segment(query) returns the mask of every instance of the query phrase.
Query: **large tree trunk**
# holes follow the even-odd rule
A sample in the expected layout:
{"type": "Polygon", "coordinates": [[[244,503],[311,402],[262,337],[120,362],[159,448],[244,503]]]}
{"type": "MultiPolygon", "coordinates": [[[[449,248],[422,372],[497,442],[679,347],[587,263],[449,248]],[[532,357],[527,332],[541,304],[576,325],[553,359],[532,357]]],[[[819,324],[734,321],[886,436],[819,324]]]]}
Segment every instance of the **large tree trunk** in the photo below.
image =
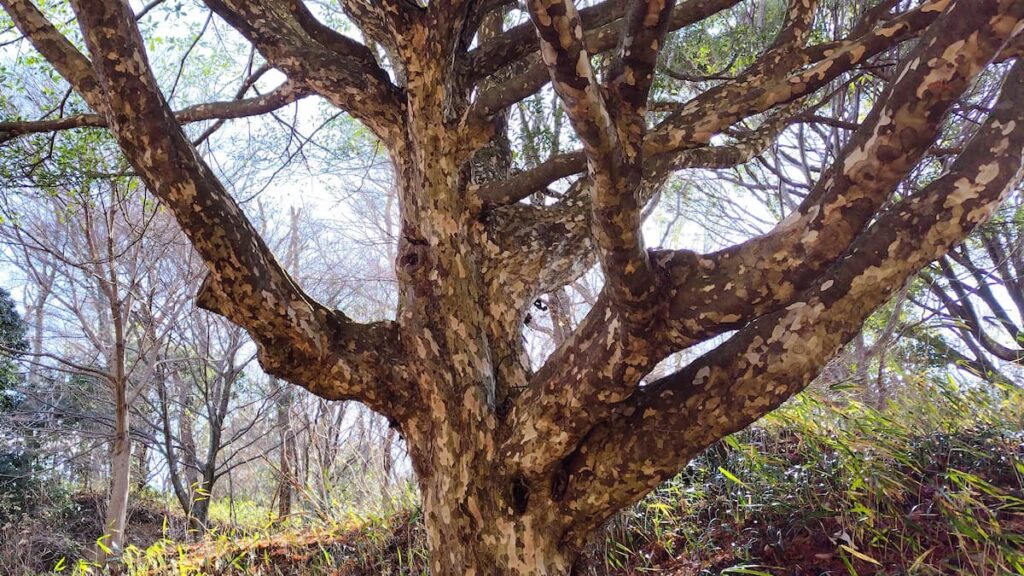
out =
{"type": "MultiPolygon", "coordinates": [[[[395,159],[404,206],[397,267],[401,285],[399,322],[413,328],[403,345],[417,356],[417,393],[422,395],[425,410],[407,414],[398,422],[408,443],[422,499],[432,574],[439,576],[514,576],[568,574],[574,557],[573,542],[563,542],[567,526],[563,511],[552,498],[562,490],[547,473],[525,476],[503,466],[497,450],[500,443],[499,430],[511,397],[527,383],[530,370],[520,336],[528,303],[535,299],[535,287],[500,281],[493,275],[515,271],[480,253],[488,241],[484,228],[462,206],[470,176],[459,168],[465,165],[465,148],[443,129],[441,100],[421,103],[422,123],[412,123],[409,138],[410,156],[395,159]],[[426,205],[410,201],[417,197],[434,199],[426,205]]],[[[410,73],[409,83],[416,83],[420,76],[410,73]]]]}
{"type": "MultiPolygon", "coordinates": [[[[550,513],[555,507],[545,493],[532,494],[527,486],[516,482],[503,486],[494,483],[456,488],[457,478],[439,476],[420,480],[432,576],[464,576],[471,573],[480,576],[557,576],[569,574],[577,553],[560,543],[561,527],[550,513]],[[475,495],[461,497],[470,489],[475,495]]],[[[485,472],[476,481],[488,477],[485,472]]]]}
{"type": "MultiPolygon", "coordinates": [[[[419,371],[413,375],[427,410],[405,416],[398,422],[408,444],[422,498],[432,573],[437,576],[476,575],[512,576],[568,574],[572,556],[559,544],[565,528],[550,498],[553,491],[542,479],[520,477],[497,464],[498,429],[503,406],[514,389],[525,385],[529,374],[520,334],[526,308],[520,304],[533,297],[532,287],[503,285],[488,278],[490,263],[476,250],[487,241],[482,227],[462,208],[469,176],[459,168],[465,164],[464,147],[444,130],[441,94],[419,86],[412,92],[432,98],[418,104],[422,115],[410,127],[408,157],[395,156],[403,207],[402,236],[399,243],[397,270],[401,285],[399,323],[417,327],[403,344],[418,357],[419,371]],[[412,199],[426,197],[434,200],[421,204],[412,199]]],[[[411,72],[410,85],[429,80],[411,72]]]]}

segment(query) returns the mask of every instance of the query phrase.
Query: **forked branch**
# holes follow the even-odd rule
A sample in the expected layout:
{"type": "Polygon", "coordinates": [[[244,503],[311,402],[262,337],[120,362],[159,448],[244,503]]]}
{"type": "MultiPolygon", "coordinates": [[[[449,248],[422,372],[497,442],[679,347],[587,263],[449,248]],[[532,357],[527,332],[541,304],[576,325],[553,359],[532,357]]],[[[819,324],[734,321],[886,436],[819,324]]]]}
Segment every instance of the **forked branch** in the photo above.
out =
{"type": "Polygon", "coordinates": [[[1017,63],[1008,76],[999,101],[991,115],[946,174],[920,192],[888,208],[826,273],[798,295],[794,304],[755,320],[726,342],[680,371],[640,389],[631,399],[617,407],[615,416],[592,431],[566,465],[570,479],[565,503],[578,522],[579,535],[677,472],[682,464],[721,437],[747,426],[805,387],[837,350],[858,332],[867,316],[928,262],[942,255],[991,215],[1011,188],[1019,181],[1024,143],[1024,65],[1017,63]]]}
{"type": "Polygon", "coordinates": [[[270,64],[286,73],[293,81],[306,85],[332,103],[361,121],[386,143],[391,144],[401,141],[404,128],[404,93],[391,82],[386,72],[377,64],[371,51],[365,46],[319,23],[299,0],[280,2],[272,0],[207,0],[207,5],[251,42],[270,64]]]}

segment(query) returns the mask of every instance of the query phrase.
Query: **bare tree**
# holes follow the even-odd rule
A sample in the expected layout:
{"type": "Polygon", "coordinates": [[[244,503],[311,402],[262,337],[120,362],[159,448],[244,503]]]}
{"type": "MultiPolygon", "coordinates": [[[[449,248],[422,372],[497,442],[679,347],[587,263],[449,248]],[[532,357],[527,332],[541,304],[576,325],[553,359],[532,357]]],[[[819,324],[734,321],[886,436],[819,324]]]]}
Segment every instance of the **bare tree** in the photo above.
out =
{"type": "Polygon", "coordinates": [[[202,533],[208,526],[209,507],[217,482],[249,457],[245,449],[259,439],[264,428],[259,425],[271,409],[275,398],[267,395],[256,396],[241,389],[246,379],[246,369],[254,358],[245,348],[249,342],[244,332],[198,311],[193,311],[187,316],[175,318],[177,342],[171,346],[155,381],[157,421],[151,423],[160,439],[160,449],[167,462],[169,479],[175,496],[189,520],[192,529],[202,533]]]}
{"type": "Polygon", "coordinates": [[[27,274],[26,279],[38,294],[30,386],[47,360],[54,362],[56,368],[93,379],[105,385],[110,393],[101,412],[88,415],[110,446],[110,483],[100,556],[123,547],[132,462],[132,432],[130,424],[132,408],[149,383],[156,365],[145,360],[153,340],[144,338],[143,333],[154,329],[138,319],[137,308],[145,291],[148,266],[168,255],[162,244],[159,231],[176,234],[166,217],[160,224],[152,207],[146,209],[137,199],[128,180],[118,179],[85,180],[81,189],[67,189],[59,196],[6,197],[4,208],[6,219],[3,233],[13,245],[13,258],[27,274]],[[48,327],[41,319],[44,303],[52,319],[48,327]],[[53,345],[43,345],[47,335],[52,339],[53,345]]]}
{"type": "Polygon", "coordinates": [[[531,22],[477,35],[489,13],[509,6],[503,0],[343,1],[340,7],[379,53],[325,25],[300,1],[206,0],[206,4],[289,78],[279,92],[314,92],[363,123],[390,152],[401,220],[396,266],[399,300],[395,319],[365,324],[308,296],[272,255],[267,244],[182,131],[183,121],[259,113],[266,100],[243,99],[176,111],[170,109],[149,67],[146,48],[127,2],[72,0],[89,58],[77,50],[28,0],[0,0],[20,30],[94,111],[93,115],[0,124],[9,136],[86,124],[108,126],[134,169],[174,216],[209,269],[197,301],[249,331],[264,370],[330,400],[358,400],[396,422],[407,443],[421,493],[433,574],[566,574],[594,527],[678,471],[698,451],[763,415],[806,386],[871,313],[928,262],[940,257],[989,216],[1018,178],[1024,141],[1024,65],[1014,63],[990,112],[945,171],[917,193],[894,199],[893,192],[937,139],[948,111],[991,62],[1016,58],[1024,6],[1019,0],[925,0],[918,4],[882,2],[837,40],[808,45],[820,6],[813,0],[790,1],[779,33],[748,67],[658,114],[647,111],[657,61],[669,31],[694,26],[740,3],[736,0],[608,0],[578,10],[570,0],[530,0],[525,7],[531,22]],[[714,253],[646,249],[640,227],[645,206],[671,171],[743,163],[758,144],[774,139],[771,117],[882,54],[900,61],[885,89],[840,154],[783,221],[764,234],[714,253]],[[605,281],[592,309],[541,368],[532,370],[523,346],[522,325],[534,300],[571,282],[597,262],[605,281]],[[504,173],[505,110],[551,83],[576,148],[550,156],[533,169],[504,173]],[[667,355],[730,332],[724,342],[674,373],[649,381],[644,378],[667,355]],[[560,178],[573,181],[552,203],[521,203],[560,178]],[[730,128],[762,113],[765,129],[749,140],[730,128]],[[471,168],[481,153],[493,155],[482,172],[471,168]]]}
{"type": "Polygon", "coordinates": [[[928,316],[917,325],[907,327],[906,332],[910,337],[931,350],[932,355],[993,383],[1020,385],[1019,371],[1024,365],[1024,295],[1021,283],[1024,244],[1019,217],[1021,198],[1019,192],[1007,204],[996,219],[982,227],[973,237],[927,268],[922,274],[923,289],[912,297],[915,304],[927,312],[928,316]]]}

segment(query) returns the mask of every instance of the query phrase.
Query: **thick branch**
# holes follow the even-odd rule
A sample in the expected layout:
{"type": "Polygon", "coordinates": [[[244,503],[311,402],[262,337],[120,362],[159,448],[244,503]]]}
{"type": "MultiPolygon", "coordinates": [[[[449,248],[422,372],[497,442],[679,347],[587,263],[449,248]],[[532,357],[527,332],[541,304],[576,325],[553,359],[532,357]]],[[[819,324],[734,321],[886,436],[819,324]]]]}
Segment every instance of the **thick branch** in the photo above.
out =
{"type": "Polygon", "coordinates": [[[799,49],[805,44],[811,32],[818,0],[790,0],[782,28],[763,57],[759,58],[751,72],[760,73],[769,73],[778,68],[792,69],[793,65],[799,62],[799,49]]]}
{"type": "Polygon", "coordinates": [[[599,89],[582,36],[583,28],[573,2],[569,0],[538,1],[530,2],[530,15],[540,38],[542,58],[552,80],[555,91],[559,94],[577,135],[582,142],[589,159],[602,159],[616,153],[618,146],[615,130],[599,89]]]}
{"type": "Polygon", "coordinates": [[[813,235],[790,222],[781,227],[787,243],[761,243],[764,238],[704,258],[685,251],[654,252],[651,257],[657,269],[670,276],[672,291],[663,297],[671,301],[667,331],[637,339],[624,338],[614,310],[594,310],[563,349],[552,356],[517,403],[513,421],[515,428],[508,443],[510,453],[522,453],[530,468],[539,469],[572,450],[575,443],[610,412],[609,402],[629,395],[646,372],[669,353],[725,331],[735,329],[791,300],[841,253],[929,145],[945,113],[1011,32],[1007,26],[985,30],[998,7],[966,2],[930,31],[928,38],[908,60],[905,72],[881,102],[847,149],[837,173],[820,184],[831,193],[810,198],[803,209],[819,218],[813,235]],[[819,249],[821,257],[796,247],[804,239],[819,249]],[[750,256],[740,259],[732,253],[750,251],[750,256]],[[530,434],[531,430],[551,430],[543,434],[530,434]],[[955,43],[959,51],[946,50],[955,43]]]}
{"type": "Polygon", "coordinates": [[[588,149],[593,207],[592,226],[595,243],[605,276],[605,290],[621,313],[622,319],[633,329],[648,330],[655,319],[658,309],[651,301],[658,286],[644,247],[641,229],[642,219],[639,192],[642,183],[644,157],[641,152],[646,132],[646,107],[659,54],[665,39],[675,0],[648,0],[632,2],[627,12],[616,56],[607,74],[605,92],[617,135],[618,149],[604,157],[595,157],[588,149]]]}
{"type": "Polygon", "coordinates": [[[587,165],[586,155],[581,149],[552,157],[536,167],[516,174],[504,180],[492,182],[480,187],[476,191],[485,210],[498,206],[513,204],[528,197],[532,194],[545,188],[550,184],[560,179],[584,172],[587,165]]]}
{"type": "MultiPolygon", "coordinates": [[[[643,172],[645,179],[660,179],[673,171],[691,168],[716,169],[732,168],[749,161],[766,150],[786,126],[802,119],[792,117],[787,108],[774,113],[755,130],[732,143],[718,146],[706,146],[645,158],[643,172]]],[[[587,168],[587,161],[583,149],[553,156],[534,168],[516,174],[503,181],[495,182],[479,187],[477,193],[485,211],[494,207],[516,203],[546,188],[557,180],[585,172],[587,168]]]]}
{"type": "Polygon", "coordinates": [[[76,0],[73,4],[89,50],[96,58],[96,69],[109,113],[107,121],[127,159],[173,214],[210,271],[200,292],[199,305],[225,316],[248,331],[259,346],[261,364],[269,373],[282,376],[326,398],[358,398],[374,409],[395,415],[395,401],[389,388],[397,356],[393,324],[357,325],[339,312],[328,310],[305,295],[276,261],[266,244],[185,136],[159,90],[146,58],[143,41],[126,3],[97,0],[76,0]]]}
{"type": "Polygon", "coordinates": [[[745,427],[805,387],[841,346],[858,332],[867,316],[928,262],[942,255],[988,217],[1019,179],[1024,138],[1024,65],[1018,63],[1007,80],[1001,98],[989,119],[946,174],[921,192],[887,209],[844,256],[790,306],[756,320],[725,343],[681,371],[638,390],[632,398],[617,408],[615,417],[591,432],[567,464],[569,479],[566,507],[577,518],[579,535],[675,473],[692,457],[724,435],[745,427]]]}
{"type": "Polygon", "coordinates": [[[38,52],[43,56],[86,102],[93,110],[102,111],[102,98],[99,85],[89,60],[76,49],[45,17],[29,0],[0,0],[0,2],[19,30],[33,45],[38,52]]]}
{"type": "MultiPolygon", "coordinates": [[[[524,23],[509,30],[497,37],[483,42],[476,48],[466,53],[459,61],[458,65],[461,72],[470,81],[475,83],[493,74],[510,63],[524,58],[538,50],[538,40],[535,28],[532,23],[524,23]]],[[[621,18],[626,12],[627,0],[607,0],[602,3],[579,10],[580,20],[585,30],[591,30],[621,18]]]]}
{"type": "Polygon", "coordinates": [[[404,93],[390,82],[386,72],[379,67],[368,48],[319,23],[298,0],[279,2],[271,0],[244,1],[240,0],[208,0],[206,4],[251,42],[270,63],[284,72],[294,81],[307,85],[332,103],[361,121],[389,146],[401,141],[404,129],[404,93]]]}
{"type": "Polygon", "coordinates": [[[593,212],[592,227],[599,258],[605,273],[607,290],[613,302],[624,310],[624,319],[635,327],[650,324],[653,308],[647,304],[655,289],[650,267],[642,242],[638,193],[642,174],[640,150],[644,134],[644,108],[653,78],[653,71],[667,28],[674,2],[653,1],[632,3],[628,12],[617,57],[611,69],[608,87],[609,109],[599,89],[584,42],[582,24],[572,2],[565,0],[559,2],[533,2],[530,6],[532,19],[538,31],[543,59],[549,70],[554,90],[559,96],[576,134],[582,141],[588,162],[593,212]]]}
{"type": "Polygon", "coordinates": [[[895,188],[933,143],[948,110],[997,52],[1011,31],[1003,25],[990,23],[999,13],[1018,18],[1021,6],[1008,1],[998,5],[990,3],[960,2],[934,24],[915,50],[906,59],[899,76],[849,142],[837,162],[808,195],[799,209],[768,234],[703,258],[701,270],[694,270],[686,256],[667,261],[666,268],[679,288],[671,305],[672,325],[667,336],[681,347],[742,325],[748,321],[792,300],[816,275],[845,250],[895,188]]]}
{"type": "MultiPolygon", "coordinates": [[[[537,52],[537,43],[532,43],[528,54],[519,60],[510,61],[509,65],[524,71],[500,83],[481,91],[467,115],[471,123],[480,123],[493,114],[539,91],[550,79],[545,66],[537,52]]],[[[738,4],[740,0],[685,0],[673,10],[668,30],[676,30],[703,20],[721,11],[738,4]]],[[[594,29],[585,29],[584,41],[588,53],[592,55],[599,54],[614,49],[617,45],[621,36],[622,22],[618,20],[594,29]]],[[[586,10],[580,11],[581,19],[586,10]]]]}
{"type": "Polygon", "coordinates": [[[633,164],[640,155],[640,149],[646,129],[646,107],[659,54],[664,43],[672,10],[675,4],[674,0],[649,0],[632,2],[627,13],[616,56],[606,75],[606,93],[626,157],[633,164]]]}
{"type": "Polygon", "coordinates": [[[424,10],[411,2],[400,0],[341,0],[340,4],[346,14],[359,28],[364,37],[387,47],[393,51],[397,50],[399,41],[402,35],[407,33],[410,25],[419,15],[424,10]]]}
{"type": "Polygon", "coordinates": [[[742,119],[810,94],[874,56],[921,32],[948,6],[951,0],[929,0],[920,6],[880,25],[861,36],[837,42],[809,47],[785,55],[785,67],[774,66],[776,52],[769,52],[739,76],[702,93],[671,114],[652,131],[647,140],[651,153],[657,154],[704,145],[715,135],[742,119]]]}

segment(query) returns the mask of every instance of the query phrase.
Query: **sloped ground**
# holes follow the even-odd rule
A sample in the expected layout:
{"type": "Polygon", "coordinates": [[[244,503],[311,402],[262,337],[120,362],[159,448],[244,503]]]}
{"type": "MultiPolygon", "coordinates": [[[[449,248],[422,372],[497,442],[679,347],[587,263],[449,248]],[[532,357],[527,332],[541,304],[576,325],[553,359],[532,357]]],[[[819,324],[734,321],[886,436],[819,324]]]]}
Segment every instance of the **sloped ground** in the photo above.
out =
{"type": "Polygon", "coordinates": [[[617,573],[632,574],[654,569],[680,575],[730,573],[751,574],[1024,574],[1024,443],[1018,390],[998,391],[987,399],[970,398],[978,392],[939,388],[932,403],[918,403],[882,414],[851,401],[824,402],[805,395],[758,427],[731,438],[704,454],[681,474],[613,523],[600,554],[617,573]]]}
{"type": "MultiPolygon", "coordinates": [[[[985,575],[1024,574],[1024,395],[1018,390],[966,390],[929,384],[921,397],[879,413],[841,394],[804,395],[750,430],[727,439],[692,462],[682,474],[609,523],[587,552],[584,573],[592,576],[658,574],[681,576],[720,574],[818,575],[823,574],[942,574],[985,575]]],[[[146,542],[126,554],[124,571],[131,574],[390,575],[425,574],[424,534],[418,513],[414,510],[387,518],[356,518],[334,527],[289,528],[279,534],[244,536],[225,532],[184,547],[171,539],[146,542]]],[[[131,531],[140,539],[159,522],[161,528],[145,537],[160,538],[163,528],[162,512],[151,517],[137,511],[131,531]]],[[[51,569],[61,553],[74,557],[76,547],[56,542],[38,561],[51,569]]],[[[50,546],[37,528],[33,551],[50,546]]],[[[62,521],[68,526],[78,525],[70,516],[62,521]]],[[[91,535],[98,525],[78,532],[91,535]]]]}
{"type": "MultiPolygon", "coordinates": [[[[891,460],[875,450],[857,446],[848,451],[823,447],[816,439],[783,430],[749,432],[707,453],[682,475],[606,526],[603,540],[589,549],[585,574],[604,575],[662,574],[676,576],[718,574],[818,575],[823,574],[1024,574],[1024,495],[1022,491],[1024,440],[990,432],[915,437],[905,459],[891,460]]],[[[337,532],[284,533],[265,538],[210,540],[188,550],[183,559],[140,566],[139,573],[155,574],[174,573],[290,575],[308,574],[373,575],[425,574],[424,537],[415,512],[337,532]]]]}
{"type": "MultiPolygon", "coordinates": [[[[69,566],[69,560],[86,557],[90,548],[101,535],[105,495],[98,492],[67,493],[57,490],[51,493],[36,495],[31,510],[19,516],[10,515],[0,522],[0,575],[46,573],[58,565],[69,566]]],[[[170,510],[152,495],[132,498],[129,509],[127,539],[130,545],[145,548],[165,537],[183,537],[184,518],[170,510]]]]}
{"type": "Polygon", "coordinates": [[[854,478],[845,467],[851,455],[832,452],[810,461],[801,450],[810,446],[802,437],[793,437],[770,452],[754,452],[766,439],[706,459],[694,474],[704,479],[703,494],[691,500],[672,491],[694,494],[693,483],[667,486],[636,508],[622,530],[614,529],[603,550],[618,574],[636,574],[651,569],[679,576],[726,573],[787,575],[858,574],[1024,574],[1024,505],[1019,464],[1024,456],[1024,445],[1019,438],[967,434],[920,438],[920,452],[909,461],[854,478]],[[730,478],[721,471],[738,471],[730,478]]]}

